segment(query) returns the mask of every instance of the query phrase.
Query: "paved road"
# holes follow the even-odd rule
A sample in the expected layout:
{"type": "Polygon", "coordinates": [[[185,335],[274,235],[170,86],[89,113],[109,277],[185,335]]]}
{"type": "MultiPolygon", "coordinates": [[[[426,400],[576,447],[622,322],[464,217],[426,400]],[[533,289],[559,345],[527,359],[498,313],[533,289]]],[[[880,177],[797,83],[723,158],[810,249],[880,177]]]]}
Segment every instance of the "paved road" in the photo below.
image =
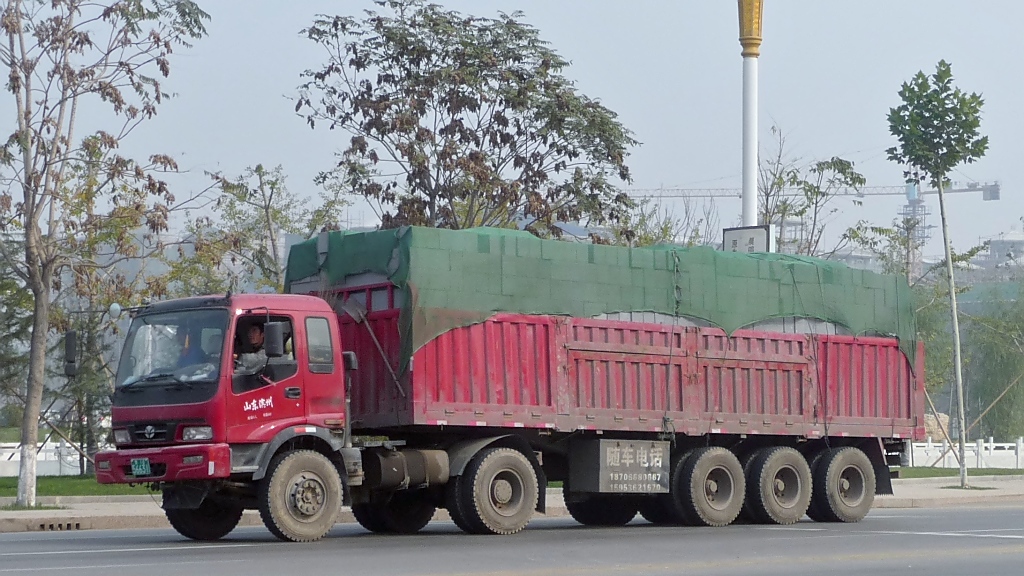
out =
{"type": "Polygon", "coordinates": [[[0,533],[0,574],[67,573],[79,576],[120,574],[171,575],[188,574],[251,575],[266,574],[364,574],[462,576],[555,576],[669,574],[773,574],[798,575],[893,574],[906,575],[1019,574],[1024,563],[1024,505],[947,509],[876,510],[862,523],[850,525],[817,524],[807,521],[787,528],[738,525],[717,529],[655,527],[637,520],[633,526],[613,529],[585,528],[566,518],[536,519],[524,533],[511,537],[466,536],[448,522],[434,522],[421,534],[407,537],[370,535],[356,525],[339,525],[324,541],[302,545],[278,543],[263,528],[239,528],[221,543],[205,544],[189,543],[170,530],[102,530],[68,533],[0,533]]]}

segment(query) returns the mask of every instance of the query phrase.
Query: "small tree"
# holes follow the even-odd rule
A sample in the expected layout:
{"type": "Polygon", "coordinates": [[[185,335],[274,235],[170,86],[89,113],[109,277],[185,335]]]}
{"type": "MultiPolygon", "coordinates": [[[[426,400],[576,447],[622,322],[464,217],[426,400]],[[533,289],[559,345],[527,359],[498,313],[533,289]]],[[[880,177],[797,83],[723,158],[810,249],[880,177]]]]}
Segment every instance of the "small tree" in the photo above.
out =
{"type": "Polygon", "coordinates": [[[282,166],[269,170],[258,164],[235,179],[211,173],[220,194],[204,214],[188,222],[188,241],[166,260],[171,268],[166,278],[171,292],[184,294],[211,293],[244,289],[283,291],[286,262],[285,236],[290,234],[306,240],[325,230],[340,228],[336,217],[347,204],[340,189],[333,187],[322,191],[316,201],[307,197],[299,197],[288,190],[282,166]]]}
{"type": "Polygon", "coordinates": [[[899,95],[903,103],[889,111],[888,118],[891,134],[898,139],[899,144],[887,150],[888,158],[906,167],[907,182],[917,184],[926,179],[938,192],[953,336],[953,363],[958,402],[960,473],[961,486],[967,488],[965,452],[965,414],[963,392],[963,373],[953,260],[943,190],[948,181],[948,174],[962,163],[973,163],[984,155],[988,147],[988,138],[979,134],[983,98],[977,93],[966,94],[954,86],[950,64],[943,60],[938,63],[935,74],[928,76],[919,71],[909,82],[903,83],[899,95]]]}
{"type": "Polygon", "coordinates": [[[635,203],[620,220],[611,226],[611,244],[635,247],[642,247],[663,244],[680,244],[686,246],[708,245],[717,242],[720,233],[717,209],[713,201],[701,205],[699,212],[691,198],[682,198],[682,214],[654,202],[648,197],[635,203]]]}
{"type": "Polygon", "coordinates": [[[625,161],[629,148],[637,143],[611,110],[584,95],[562,74],[569,64],[541,40],[538,30],[520,21],[521,13],[502,14],[493,19],[464,15],[421,0],[377,0],[390,14],[368,11],[365,18],[319,16],[303,34],[326,50],[329,59],[322,68],[305,72],[296,107],[311,127],[324,126],[347,133],[336,167],[319,177],[378,205],[384,228],[408,224],[450,228],[519,225],[540,235],[560,235],[557,221],[599,224],[619,219],[632,201],[612,183],[631,181],[625,161]]]}
{"type": "Polygon", "coordinates": [[[847,240],[845,236],[832,248],[825,248],[822,243],[827,226],[838,211],[832,204],[835,197],[850,189],[857,190],[865,184],[865,177],[855,170],[853,162],[837,157],[802,165],[800,159],[792,157],[787,150],[787,140],[782,129],[772,125],[773,146],[765,150],[759,165],[758,182],[758,198],[760,223],[777,225],[777,245],[780,249],[785,246],[793,253],[829,257],[844,246],[847,240]]]}

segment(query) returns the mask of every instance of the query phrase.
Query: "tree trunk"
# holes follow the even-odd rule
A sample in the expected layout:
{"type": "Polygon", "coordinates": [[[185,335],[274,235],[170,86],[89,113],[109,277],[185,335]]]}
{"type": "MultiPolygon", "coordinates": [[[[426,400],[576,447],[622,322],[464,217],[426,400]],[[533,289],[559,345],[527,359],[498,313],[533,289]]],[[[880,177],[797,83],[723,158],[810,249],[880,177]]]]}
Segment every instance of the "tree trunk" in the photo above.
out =
{"type": "Polygon", "coordinates": [[[50,303],[49,274],[39,273],[33,275],[31,284],[34,300],[33,328],[30,343],[28,384],[21,433],[21,455],[17,498],[16,502],[18,506],[33,507],[36,503],[37,448],[38,440],[38,423],[45,380],[45,357],[46,353],[50,303]]]}
{"type": "Polygon", "coordinates": [[[940,180],[937,187],[940,207],[941,226],[943,235],[952,323],[954,372],[957,393],[958,413],[958,426],[960,465],[960,478],[961,488],[967,488],[966,457],[965,453],[966,433],[961,347],[953,266],[947,218],[945,207],[942,181],[940,180]]]}

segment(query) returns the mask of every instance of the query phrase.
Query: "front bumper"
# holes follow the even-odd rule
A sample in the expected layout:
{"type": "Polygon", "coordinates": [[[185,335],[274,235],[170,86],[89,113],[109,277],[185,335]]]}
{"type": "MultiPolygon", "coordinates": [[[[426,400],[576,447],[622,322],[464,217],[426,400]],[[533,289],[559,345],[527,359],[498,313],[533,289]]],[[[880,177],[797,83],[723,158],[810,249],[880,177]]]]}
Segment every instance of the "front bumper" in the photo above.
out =
{"type": "Polygon", "coordinates": [[[229,477],[231,469],[231,452],[228,444],[192,444],[187,445],[134,449],[127,449],[101,452],[95,455],[95,467],[97,481],[102,484],[113,484],[159,482],[170,482],[190,480],[205,480],[229,477]],[[148,458],[151,471],[149,476],[135,476],[132,472],[132,459],[148,458]]]}

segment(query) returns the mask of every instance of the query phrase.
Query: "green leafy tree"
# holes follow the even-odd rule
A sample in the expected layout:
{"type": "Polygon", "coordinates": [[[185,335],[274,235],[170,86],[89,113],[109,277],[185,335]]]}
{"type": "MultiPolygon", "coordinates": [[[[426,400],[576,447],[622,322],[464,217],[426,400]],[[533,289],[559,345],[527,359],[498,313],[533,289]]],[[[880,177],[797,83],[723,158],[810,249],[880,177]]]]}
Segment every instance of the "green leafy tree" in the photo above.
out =
{"type": "MultiPolygon", "coordinates": [[[[25,353],[31,333],[32,321],[32,310],[31,293],[17,275],[11,263],[4,259],[0,259],[0,404],[11,403],[13,412],[15,404],[21,405],[28,365],[25,353]]],[[[9,246],[9,250],[17,250],[17,244],[6,240],[0,240],[15,245],[9,246]]]]}
{"type": "Polygon", "coordinates": [[[1021,298],[1022,286],[1018,281],[1013,287],[1013,293],[1007,298],[989,294],[980,314],[970,316],[965,324],[969,336],[967,350],[976,359],[965,367],[972,391],[983,407],[995,402],[986,414],[981,416],[979,435],[985,435],[1008,441],[1024,436],[1024,375],[1024,302],[1021,298]]]}
{"type": "Polygon", "coordinates": [[[898,141],[898,145],[887,150],[889,159],[905,167],[908,183],[919,183],[926,179],[938,192],[952,326],[954,376],[957,389],[960,439],[961,486],[966,487],[965,436],[962,358],[953,260],[943,191],[948,182],[948,173],[961,164],[972,163],[984,155],[988,147],[988,138],[979,134],[983,98],[977,93],[966,94],[953,85],[951,65],[943,60],[938,63],[935,73],[929,76],[920,71],[908,82],[903,83],[899,93],[902,104],[889,110],[888,117],[890,132],[898,141]]]}
{"type": "Polygon", "coordinates": [[[32,294],[33,314],[17,501],[20,506],[35,505],[36,447],[53,293],[61,289],[62,275],[70,267],[109,266],[118,259],[137,257],[144,249],[136,232],[141,228],[151,235],[166,229],[169,211],[176,200],[159,174],[176,170],[174,159],[158,153],[141,162],[120,154],[121,145],[134,129],[156,114],[158,105],[168,97],[160,81],[169,74],[171,51],[206,33],[202,22],[209,17],[191,0],[113,0],[100,3],[89,0],[6,0],[2,5],[0,54],[13,104],[8,108],[14,128],[0,150],[0,231],[24,238],[24,248],[18,255],[7,252],[0,255],[16,263],[17,274],[32,294]],[[118,255],[100,262],[82,256],[81,239],[114,248],[118,255]],[[83,125],[81,108],[90,108],[90,120],[83,125]]]}
{"type": "Polygon", "coordinates": [[[408,224],[450,228],[509,225],[513,221],[540,235],[559,236],[558,221],[597,224],[618,220],[632,202],[614,183],[631,181],[625,162],[629,149],[637,143],[609,108],[579,92],[563,74],[568,65],[517,12],[486,18],[461,14],[421,0],[377,0],[384,13],[368,11],[362,20],[346,16],[319,16],[303,34],[326,50],[327,62],[319,69],[305,71],[295,109],[314,127],[324,127],[348,134],[335,168],[320,175],[321,180],[363,197],[379,208],[384,228],[408,224]]]}

